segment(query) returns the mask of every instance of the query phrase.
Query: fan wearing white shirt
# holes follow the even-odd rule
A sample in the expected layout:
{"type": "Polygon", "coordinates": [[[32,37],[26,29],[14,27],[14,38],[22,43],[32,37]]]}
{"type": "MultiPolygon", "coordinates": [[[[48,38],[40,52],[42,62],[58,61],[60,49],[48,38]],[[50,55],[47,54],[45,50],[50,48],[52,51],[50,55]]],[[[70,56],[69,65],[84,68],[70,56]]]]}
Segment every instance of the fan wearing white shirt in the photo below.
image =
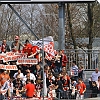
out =
{"type": "Polygon", "coordinates": [[[27,69],[27,73],[23,79],[23,83],[26,82],[27,78],[29,77],[30,80],[33,81],[34,85],[35,84],[36,78],[34,74],[29,71],[31,70],[27,69]]]}
{"type": "Polygon", "coordinates": [[[21,74],[21,70],[19,68],[18,72],[15,73],[13,77],[16,78],[16,77],[19,73],[21,79],[23,79],[24,76],[22,72],[21,74]]]}
{"type": "MultiPolygon", "coordinates": [[[[10,80],[7,80],[3,85],[3,87],[0,82],[0,100],[5,100],[5,95],[10,88],[9,83],[10,85],[10,80]]],[[[9,95],[9,94],[8,93],[8,95],[9,95]]]]}
{"type": "Polygon", "coordinates": [[[98,68],[97,69],[96,67],[95,72],[92,73],[91,77],[91,81],[96,81],[94,82],[98,81],[98,77],[100,76],[100,72],[98,68]]]}
{"type": "Polygon", "coordinates": [[[71,72],[71,76],[74,77],[75,81],[77,81],[78,77],[78,66],[76,65],[76,61],[73,61],[72,63],[71,72]]]}
{"type": "Polygon", "coordinates": [[[93,81],[97,82],[98,80],[99,75],[100,77],[100,72],[98,68],[96,68],[94,72],[92,74],[89,81],[90,87],[91,89],[92,87],[92,83],[93,81]]]}

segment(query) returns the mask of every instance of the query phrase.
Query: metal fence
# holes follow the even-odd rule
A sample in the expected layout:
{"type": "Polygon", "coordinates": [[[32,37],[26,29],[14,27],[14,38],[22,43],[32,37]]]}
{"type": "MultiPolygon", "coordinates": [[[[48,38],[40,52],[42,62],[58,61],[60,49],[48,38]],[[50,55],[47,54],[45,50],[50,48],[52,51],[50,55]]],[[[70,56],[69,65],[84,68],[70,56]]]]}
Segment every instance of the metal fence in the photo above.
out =
{"type": "MultiPolygon", "coordinates": [[[[12,100],[88,100],[88,99],[91,100],[88,98],[92,98],[92,99],[93,100],[93,98],[99,98],[100,98],[99,94],[93,93],[89,92],[91,93],[85,93],[85,94],[80,96],[79,94],[79,98],[77,94],[75,95],[77,96],[73,95],[73,96],[69,94],[68,95],[66,91],[66,95],[65,93],[62,95],[65,95],[65,98],[62,99],[60,95],[61,95],[59,92],[59,97],[58,98],[56,97],[43,97],[45,98],[41,97],[37,97],[29,98],[17,97],[13,97],[13,99],[12,100]],[[81,99],[81,97],[82,97],[82,98],[81,99]]],[[[10,100],[12,99],[11,98],[7,98],[4,100],[10,100]]],[[[95,100],[96,99],[94,99],[94,100],[95,100]]]]}
{"type": "Polygon", "coordinates": [[[86,50],[80,49],[75,50],[69,49],[67,49],[66,52],[66,54],[68,58],[67,69],[69,69],[72,65],[72,61],[75,60],[76,61],[78,66],[82,66],[81,65],[85,68],[84,69],[88,70],[98,68],[96,67],[100,67],[100,63],[99,65],[100,61],[100,50],[88,50],[84,49],[86,50]]]}

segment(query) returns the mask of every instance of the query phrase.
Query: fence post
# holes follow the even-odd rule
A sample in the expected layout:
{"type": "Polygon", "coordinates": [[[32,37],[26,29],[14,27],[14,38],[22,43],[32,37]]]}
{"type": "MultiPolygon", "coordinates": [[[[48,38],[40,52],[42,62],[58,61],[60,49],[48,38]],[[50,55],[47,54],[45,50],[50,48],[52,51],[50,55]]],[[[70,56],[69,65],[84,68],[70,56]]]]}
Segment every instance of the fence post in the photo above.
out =
{"type": "Polygon", "coordinates": [[[98,59],[98,67],[100,70],[100,52],[99,50],[98,59]]]}
{"type": "Polygon", "coordinates": [[[4,96],[4,100],[6,100],[5,94],[4,96]]]}

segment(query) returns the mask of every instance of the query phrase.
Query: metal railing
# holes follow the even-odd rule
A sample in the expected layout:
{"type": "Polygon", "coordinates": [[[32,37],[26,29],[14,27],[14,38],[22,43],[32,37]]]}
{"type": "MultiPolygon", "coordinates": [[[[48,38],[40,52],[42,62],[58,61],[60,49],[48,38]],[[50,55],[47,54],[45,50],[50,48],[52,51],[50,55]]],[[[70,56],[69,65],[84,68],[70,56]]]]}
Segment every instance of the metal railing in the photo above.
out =
{"type": "Polygon", "coordinates": [[[82,66],[81,65],[85,68],[84,69],[88,70],[98,68],[96,67],[100,67],[100,63],[99,65],[100,61],[100,50],[88,50],[84,49],[86,50],[80,49],[75,50],[69,49],[68,50],[67,48],[66,53],[68,59],[67,68],[68,70],[72,65],[72,61],[76,60],[74,61],[76,61],[78,66],[82,66]]]}
{"type": "MultiPolygon", "coordinates": [[[[67,90],[68,91],[63,91],[63,93],[60,92],[56,93],[58,92],[53,93],[55,92],[49,93],[48,92],[48,96],[44,97],[44,100],[88,100],[88,98],[92,98],[92,99],[93,100],[93,98],[99,98],[100,98],[100,94],[98,94],[91,91],[93,90],[89,90],[87,91],[82,95],[81,95],[76,92],[74,93],[76,94],[72,95],[72,92],[71,92],[67,90]],[[57,95],[58,93],[58,97],[57,95]],[[62,97],[63,95],[63,99],[62,97]]],[[[13,96],[12,99],[10,98],[11,97],[6,97],[5,100],[11,100],[15,99],[13,100],[43,100],[43,99],[42,95],[41,97],[34,97],[30,98],[22,97],[13,96]]]]}

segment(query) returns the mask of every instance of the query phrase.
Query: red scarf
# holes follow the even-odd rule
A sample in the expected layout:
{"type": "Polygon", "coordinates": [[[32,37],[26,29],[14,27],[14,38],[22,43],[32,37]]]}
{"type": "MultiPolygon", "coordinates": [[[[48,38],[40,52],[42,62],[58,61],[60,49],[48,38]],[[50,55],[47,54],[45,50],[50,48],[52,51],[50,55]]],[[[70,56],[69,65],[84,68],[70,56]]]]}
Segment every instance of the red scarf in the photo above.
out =
{"type": "Polygon", "coordinates": [[[2,52],[5,52],[6,46],[6,44],[2,44],[1,49],[2,52]]]}

